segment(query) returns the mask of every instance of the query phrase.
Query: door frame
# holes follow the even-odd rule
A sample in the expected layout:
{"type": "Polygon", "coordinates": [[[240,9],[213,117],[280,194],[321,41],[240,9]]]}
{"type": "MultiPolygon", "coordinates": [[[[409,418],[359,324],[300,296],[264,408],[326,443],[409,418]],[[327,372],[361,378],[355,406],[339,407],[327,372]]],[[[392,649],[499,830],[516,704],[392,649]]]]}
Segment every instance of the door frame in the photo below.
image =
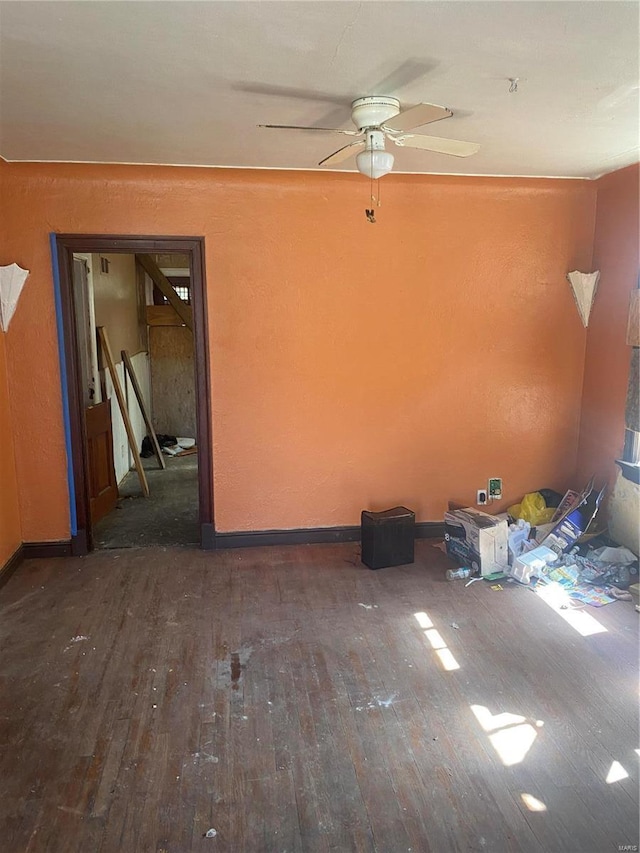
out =
{"type": "Polygon", "coordinates": [[[215,549],[211,412],[211,394],[207,298],[204,259],[205,246],[203,237],[145,236],[90,234],[52,234],[54,280],[59,296],[58,308],[59,334],[62,338],[61,359],[62,386],[68,456],[72,553],[82,555],[93,549],[93,541],[89,509],[88,462],[78,345],[78,339],[72,277],[74,253],[166,254],[171,253],[188,254],[190,261],[195,366],[196,440],[198,448],[199,518],[201,546],[205,550],[215,549]]]}
{"type": "Polygon", "coordinates": [[[77,259],[81,260],[85,262],[86,279],[87,287],[89,322],[89,330],[92,336],[91,345],[91,362],[90,367],[94,384],[94,395],[93,403],[100,403],[102,401],[98,367],[99,363],[94,304],[94,285],[91,253],[83,253],[73,251],[72,262],[77,259]]]}

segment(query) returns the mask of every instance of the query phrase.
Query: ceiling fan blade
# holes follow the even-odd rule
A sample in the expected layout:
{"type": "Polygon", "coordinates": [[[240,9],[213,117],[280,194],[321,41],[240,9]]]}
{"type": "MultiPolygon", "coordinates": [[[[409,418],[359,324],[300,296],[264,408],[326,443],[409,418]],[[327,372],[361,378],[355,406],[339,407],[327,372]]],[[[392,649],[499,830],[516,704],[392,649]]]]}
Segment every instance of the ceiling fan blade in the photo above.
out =
{"type": "Polygon", "coordinates": [[[395,131],[407,131],[420,126],[452,116],[452,112],[445,107],[426,103],[422,103],[403,111],[396,116],[383,123],[383,128],[395,131]]]}
{"type": "Polygon", "coordinates": [[[445,138],[441,138],[421,135],[408,135],[399,138],[390,137],[396,144],[402,147],[416,148],[460,157],[466,157],[477,153],[480,148],[479,144],[445,138]]]}
{"type": "Polygon", "coordinates": [[[336,164],[344,161],[357,152],[365,148],[365,140],[353,142],[341,148],[322,160],[319,164],[321,166],[336,164]]]}
{"type": "Polygon", "coordinates": [[[258,127],[263,128],[296,130],[309,131],[316,131],[338,133],[346,135],[358,136],[362,132],[358,131],[333,128],[329,128],[310,126],[272,125],[274,124],[259,124],[258,127]]]}

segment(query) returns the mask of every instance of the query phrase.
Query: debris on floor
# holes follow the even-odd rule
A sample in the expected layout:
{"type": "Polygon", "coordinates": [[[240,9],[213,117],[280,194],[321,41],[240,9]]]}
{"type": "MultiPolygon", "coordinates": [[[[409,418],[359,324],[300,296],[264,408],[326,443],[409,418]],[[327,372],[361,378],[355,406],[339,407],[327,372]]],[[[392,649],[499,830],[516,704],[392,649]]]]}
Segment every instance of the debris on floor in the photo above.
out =
{"type": "Polygon", "coordinates": [[[636,557],[627,547],[619,547],[603,546],[595,550],[592,550],[587,556],[591,559],[603,564],[631,565],[636,561],[636,557]]]}
{"type": "Polygon", "coordinates": [[[507,579],[508,575],[501,571],[499,572],[495,572],[484,576],[484,580],[488,582],[495,582],[507,579]]]}
{"type": "Polygon", "coordinates": [[[177,437],[173,445],[166,445],[162,447],[162,451],[167,455],[180,457],[190,455],[197,453],[196,443],[194,438],[181,437],[177,437]]]}
{"type": "MultiPolygon", "coordinates": [[[[178,437],[167,434],[157,434],[158,443],[163,453],[170,456],[183,456],[195,454],[197,450],[195,438],[185,437],[178,437]]],[[[145,436],[142,442],[140,453],[141,458],[151,458],[155,453],[151,440],[148,436],[145,436]]]]}
{"type": "Polygon", "coordinates": [[[526,550],[530,537],[531,523],[523,519],[517,519],[516,522],[509,525],[508,539],[508,559],[510,564],[526,550]]]}
{"type": "MultiPolygon", "coordinates": [[[[151,440],[149,436],[145,436],[142,441],[140,455],[143,458],[151,458],[155,453],[151,440]]],[[[176,436],[165,434],[157,434],[156,436],[159,445],[161,449],[171,446],[175,446],[177,444],[177,440],[176,436]]]]}
{"type": "Polygon", "coordinates": [[[447,580],[452,581],[450,580],[463,579],[468,578],[471,574],[471,569],[467,567],[462,567],[458,569],[448,569],[445,574],[447,580]]]}
{"type": "Polygon", "coordinates": [[[512,577],[521,583],[525,584],[529,583],[532,575],[542,570],[548,565],[555,562],[557,558],[555,552],[544,546],[540,546],[520,555],[514,559],[510,572],[512,577]]]}
{"type": "MultiPolygon", "coordinates": [[[[625,548],[613,548],[606,546],[589,552],[583,557],[574,549],[568,554],[561,555],[551,562],[546,562],[541,559],[532,569],[527,583],[546,585],[554,584],[565,591],[569,597],[583,604],[600,607],[618,600],[631,601],[633,596],[628,592],[632,581],[638,578],[638,563],[634,555],[625,548]],[[602,559],[603,555],[613,558],[616,554],[621,562],[611,562],[602,559]]],[[[543,549],[536,549],[526,556],[532,555],[543,549]]],[[[522,582],[521,577],[516,578],[522,582]]]]}
{"type": "Polygon", "coordinates": [[[543,495],[539,492],[527,493],[520,503],[509,507],[507,513],[517,521],[522,520],[534,526],[551,522],[555,513],[555,509],[547,506],[543,495]]]}
{"type": "Polygon", "coordinates": [[[213,838],[217,835],[217,831],[213,828],[209,828],[211,829],[207,830],[203,837],[209,838],[213,838]]]}
{"type": "Polygon", "coordinates": [[[526,494],[519,504],[512,505],[507,512],[493,516],[470,507],[451,509],[445,513],[445,539],[446,553],[463,567],[446,571],[447,580],[472,578],[464,585],[469,586],[477,579],[483,578],[491,583],[491,590],[498,591],[504,588],[498,581],[506,580],[530,587],[555,585],[578,604],[599,607],[618,601],[637,601],[638,558],[628,548],[618,546],[604,535],[606,528],[595,530],[594,522],[605,493],[605,487],[596,492],[593,477],[581,491],[569,490],[563,495],[549,488],[526,494]]]}
{"type": "Polygon", "coordinates": [[[603,486],[599,493],[594,494],[594,479],[591,480],[575,500],[572,506],[558,519],[550,532],[539,544],[548,546],[559,555],[571,549],[579,539],[585,536],[592,525],[604,496],[606,486],[603,486]]]}
{"type": "Polygon", "coordinates": [[[594,477],[581,491],[568,490],[563,497],[553,490],[545,489],[525,495],[520,503],[509,507],[507,514],[511,522],[509,528],[509,560],[510,564],[523,553],[540,545],[545,545],[560,554],[570,549],[578,540],[583,541],[602,532],[594,530],[594,521],[605,493],[605,486],[598,493],[594,493],[594,477]],[[527,523],[531,527],[527,531],[527,523]]]}

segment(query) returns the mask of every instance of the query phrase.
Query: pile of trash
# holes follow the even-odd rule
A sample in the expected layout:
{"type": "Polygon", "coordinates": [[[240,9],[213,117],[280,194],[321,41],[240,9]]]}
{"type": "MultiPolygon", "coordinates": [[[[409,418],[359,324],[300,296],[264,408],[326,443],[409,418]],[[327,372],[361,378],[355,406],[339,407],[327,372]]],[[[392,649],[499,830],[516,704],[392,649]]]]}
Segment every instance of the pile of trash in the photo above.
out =
{"type": "MultiPolygon", "coordinates": [[[[195,454],[197,451],[195,438],[183,437],[178,437],[166,434],[156,434],[156,439],[161,450],[165,455],[174,456],[182,456],[195,454]]],[[[155,455],[155,450],[150,437],[146,435],[143,439],[140,452],[141,458],[149,458],[155,455]]]]}
{"type": "Polygon", "coordinates": [[[604,495],[604,487],[595,494],[593,478],[581,492],[568,491],[554,508],[548,508],[543,493],[528,494],[520,504],[509,508],[509,553],[510,575],[522,584],[544,584],[555,583],[565,589],[569,597],[586,604],[599,607],[617,600],[633,600],[628,587],[638,579],[638,559],[629,549],[605,544],[595,549],[585,544],[590,540],[595,544],[598,540],[597,532],[593,538],[588,535],[604,495]]]}
{"type": "Polygon", "coordinates": [[[547,488],[525,495],[521,502],[510,507],[505,514],[489,515],[471,507],[455,509],[451,507],[445,514],[445,547],[447,555],[464,568],[447,571],[447,579],[470,578],[467,585],[480,578],[490,581],[503,578],[531,586],[557,584],[572,598],[583,604],[599,607],[617,600],[631,600],[638,597],[638,559],[629,549],[615,545],[596,527],[595,520],[606,489],[594,490],[594,478],[580,492],[569,490],[563,495],[547,488]]]}
{"type": "Polygon", "coordinates": [[[628,587],[638,579],[638,562],[636,557],[629,549],[622,547],[603,546],[587,552],[586,556],[581,556],[577,547],[567,554],[559,556],[553,554],[553,559],[545,559],[548,555],[540,552],[549,550],[543,546],[528,552],[529,561],[537,556],[541,563],[531,569],[530,577],[524,578],[520,572],[519,560],[514,561],[511,574],[522,583],[537,585],[554,583],[565,589],[569,597],[582,603],[597,607],[611,603],[616,600],[633,600],[628,587]]]}

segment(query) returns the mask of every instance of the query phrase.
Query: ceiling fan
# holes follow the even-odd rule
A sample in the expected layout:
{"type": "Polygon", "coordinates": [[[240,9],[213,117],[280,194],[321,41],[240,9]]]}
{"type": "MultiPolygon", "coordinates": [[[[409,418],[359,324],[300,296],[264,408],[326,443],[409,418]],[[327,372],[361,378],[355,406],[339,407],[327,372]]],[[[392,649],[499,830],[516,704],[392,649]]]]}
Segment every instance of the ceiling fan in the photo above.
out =
{"type": "Polygon", "coordinates": [[[394,162],[394,156],[385,150],[385,141],[389,140],[401,147],[414,148],[461,157],[466,157],[474,154],[481,148],[478,144],[411,133],[412,129],[453,116],[453,112],[445,107],[427,103],[422,103],[401,112],[399,99],[386,96],[368,96],[355,99],[351,106],[351,119],[358,130],[284,125],[258,125],[265,128],[338,133],[350,136],[363,137],[344,146],[320,161],[319,166],[328,166],[340,163],[355,155],[357,168],[363,174],[373,179],[377,179],[390,172],[394,162]]]}

